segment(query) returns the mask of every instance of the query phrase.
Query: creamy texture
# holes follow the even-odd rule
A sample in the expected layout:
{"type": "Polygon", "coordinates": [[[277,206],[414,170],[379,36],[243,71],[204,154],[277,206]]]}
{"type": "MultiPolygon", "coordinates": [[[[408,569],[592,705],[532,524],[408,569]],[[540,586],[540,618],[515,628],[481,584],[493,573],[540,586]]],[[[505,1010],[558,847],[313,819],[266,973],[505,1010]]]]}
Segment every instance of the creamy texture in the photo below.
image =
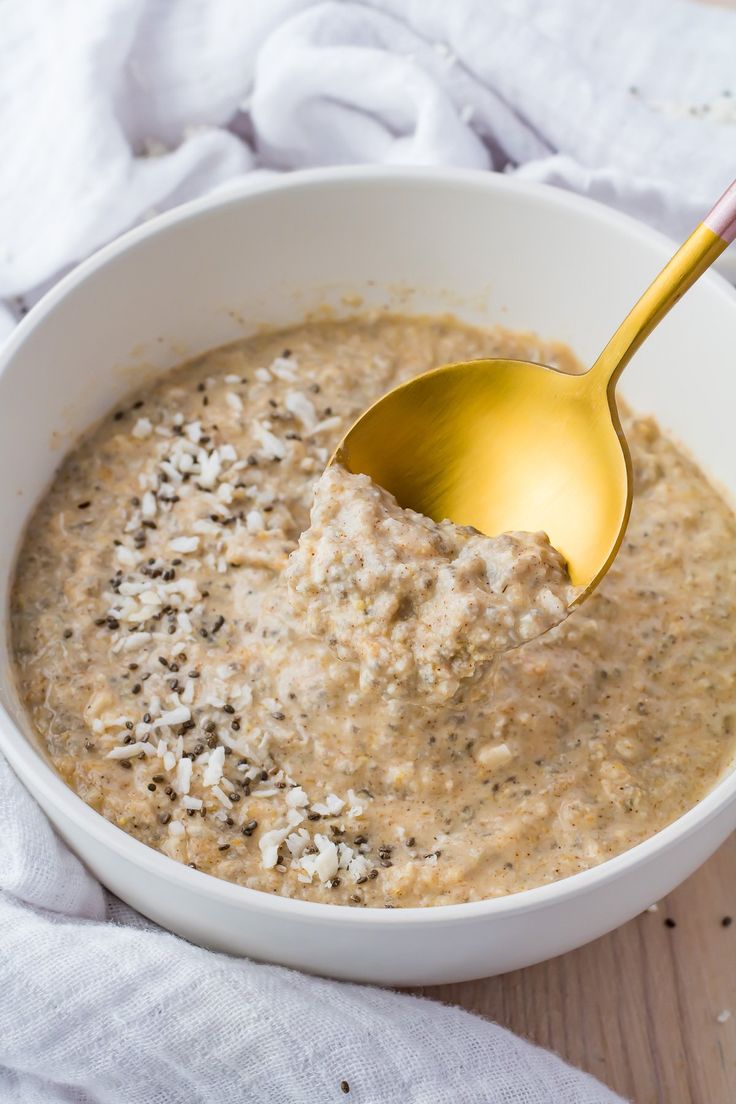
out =
{"type": "Polygon", "coordinates": [[[480,673],[495,655],[521,645],[563,621],[574,595],[564,561],[543,533],[507,533],[493,539],[445,520],[439,523],[413,511],[399,507],[394,497],[363,475],[353,475],[338,465],[328,469],[317,484],[309,527],[302,535],[285,573],[292,609],[310,632],[334,646],[339,656],[359,666],[361,689],[372,687],[426,706],[447,701],[458,691],[461,681],[480,673]]]}
{"type": "Polygon", "coordinates": [[[636,474],[635,502],[623,549],[599,589],[563,624],[465,679],[450,701],[423,704],[361,680],[361,660],[339,658],[328,639],[315,639],[290,608],[284,569],[308,523],[314,488],[333,447],[358,413],[387,388],[435,364],[497,354],[575,367],[566,351],[499,330],[486,333],[441,320],[373,319],[316,323],[213,351],[121,405],[69,455],[31,522],[19,559],[12,601],[12,630],[21,696],[57,770],[85,801],[122,829],[179,861],[256,889],[355,906],[433,905],[506,894],[580,871],[644,839],[695,803],[731,763],[734,750],[735,517],[694,464],[647,419],[625,418],[636,474]]]}

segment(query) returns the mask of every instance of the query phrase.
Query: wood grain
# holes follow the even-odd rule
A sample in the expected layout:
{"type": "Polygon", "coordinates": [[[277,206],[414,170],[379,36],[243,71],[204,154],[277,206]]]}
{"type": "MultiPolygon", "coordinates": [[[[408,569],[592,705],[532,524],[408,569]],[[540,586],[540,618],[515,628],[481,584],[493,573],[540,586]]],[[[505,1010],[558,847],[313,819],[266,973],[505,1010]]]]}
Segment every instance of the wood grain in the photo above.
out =
{"type": "Polygon", "coordinates": [[[533,967],[483,981],[422,989],[423,994],[475,1011],[556,1052],[575,1065],[590,1072],[635,1104],[731,1104],[736,1101],[736,839],[734,835],[706,865],[659,905],[657,912],[648,912],[584,948],[533,967]],[[716,1017],[725,1010],[732,1010],[732,1017],[722,1024],[716,1017]],[[722,918],[733,915],[733,925],[724,928],[722,918]],[[664,924],[668,917],[676,922],[673,929],[664,924]]]}

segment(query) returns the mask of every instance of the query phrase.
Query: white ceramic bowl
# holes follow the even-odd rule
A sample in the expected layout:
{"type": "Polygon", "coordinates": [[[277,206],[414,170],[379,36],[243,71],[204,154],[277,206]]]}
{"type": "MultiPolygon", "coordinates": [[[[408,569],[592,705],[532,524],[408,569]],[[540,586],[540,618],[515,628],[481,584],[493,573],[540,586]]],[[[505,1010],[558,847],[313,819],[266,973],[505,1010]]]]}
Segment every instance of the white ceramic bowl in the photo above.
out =
{"type": "MultiPolygon", "coordinates": [[[[13,562],[25,521],[72,439],[145,375],[267,324],[287,324],[326,302],[347,314],[357,301],[412,312],[454,311],[465,320],[529,329],[569,342],[584,360],[591,361],[635,297],[671,253],[672,243],[625,217],[561,191],[519,184],[507,177],[463,172],[358,168],[289,176],[183,207],[125,236],[74,270],[23,320],[0,357],[0,598],[6,606],[13,562]]],[[[137,909],[177,933],[203,945],[339,977],[394,984],[445,983],[507,971],[571,949],[622,923],[666,893],[698,866],[736,826],[736,774],[732,773],[692,810],[648,841],[602,865],[551,885],[497,900],[422,910],[363,910],[290,900],[232,885],[178,864],[127,835],[90,809],[60,780],[39,752],[13,689],[7,643],[0,643],[0,747],[65,839],[106,886],[137,909]]],[[[665,322],[627,370],[624,391],[640,409],[651,410],[684,441],[715,479],[736,491],[736,461],[732,425],[736,383],[733,371],[736,293],[719,277],[707,276],[665,322]]]]}

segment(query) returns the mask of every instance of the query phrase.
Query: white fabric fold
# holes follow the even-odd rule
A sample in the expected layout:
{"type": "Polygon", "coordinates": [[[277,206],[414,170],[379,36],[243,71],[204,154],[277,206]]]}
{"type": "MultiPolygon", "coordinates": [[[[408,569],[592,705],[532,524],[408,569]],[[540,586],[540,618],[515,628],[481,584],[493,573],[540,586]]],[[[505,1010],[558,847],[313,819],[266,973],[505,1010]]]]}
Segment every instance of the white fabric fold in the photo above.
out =
{"type": "Polygon", "coordinates": [[[500,1027],[455,1008],[390,991],[320,979],[203,950],[163,931],[105,892],[53,832],[39,808],[0,757],[0,1098],[4,1104],[219,1104],[319,1104],[344,1098],[357,1104],[614,1104],[619,1098],[592,1079],[500,1027]],[[351,1093],[342,1093],[341,1081],[347,1081],[351,1093]]]}
{"type": "Polygon", "coordinates": [[[0,187],[0,296],[36,298],[52,279],[100,245],[146,217],[247,174],[257,164],[275,169],[358,162],[404,163],[502,169],[594,196],[682,237],[730,181],[736,164],[736,13],[683,0],[604,0],[559,0],[543,5],[531,0],[322,0],[189,0],[175,5],[148,0],[35,0],[5,0],[0,55],[0,138],[4,154],[0,187]]]}

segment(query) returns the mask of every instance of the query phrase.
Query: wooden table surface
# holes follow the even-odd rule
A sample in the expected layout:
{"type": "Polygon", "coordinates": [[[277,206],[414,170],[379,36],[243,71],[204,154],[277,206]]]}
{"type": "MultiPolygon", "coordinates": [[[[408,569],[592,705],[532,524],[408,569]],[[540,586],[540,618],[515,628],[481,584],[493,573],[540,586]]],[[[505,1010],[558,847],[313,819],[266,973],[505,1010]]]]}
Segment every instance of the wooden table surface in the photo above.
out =
{"type": "Polygon", "coordinates": [[[646,912],[593,944],[533,967],[482,981],[421,989],[425,995],[460,1005],[493,1020],[557,1053],[578,1067],[587,1070],[635,1104],[728,1104],[736,1103],[736,836],[732,836],[709,862],[651,912],[646,912]],[[723,918],[732,916],[733,924],[724,927],[723,918]]]}

